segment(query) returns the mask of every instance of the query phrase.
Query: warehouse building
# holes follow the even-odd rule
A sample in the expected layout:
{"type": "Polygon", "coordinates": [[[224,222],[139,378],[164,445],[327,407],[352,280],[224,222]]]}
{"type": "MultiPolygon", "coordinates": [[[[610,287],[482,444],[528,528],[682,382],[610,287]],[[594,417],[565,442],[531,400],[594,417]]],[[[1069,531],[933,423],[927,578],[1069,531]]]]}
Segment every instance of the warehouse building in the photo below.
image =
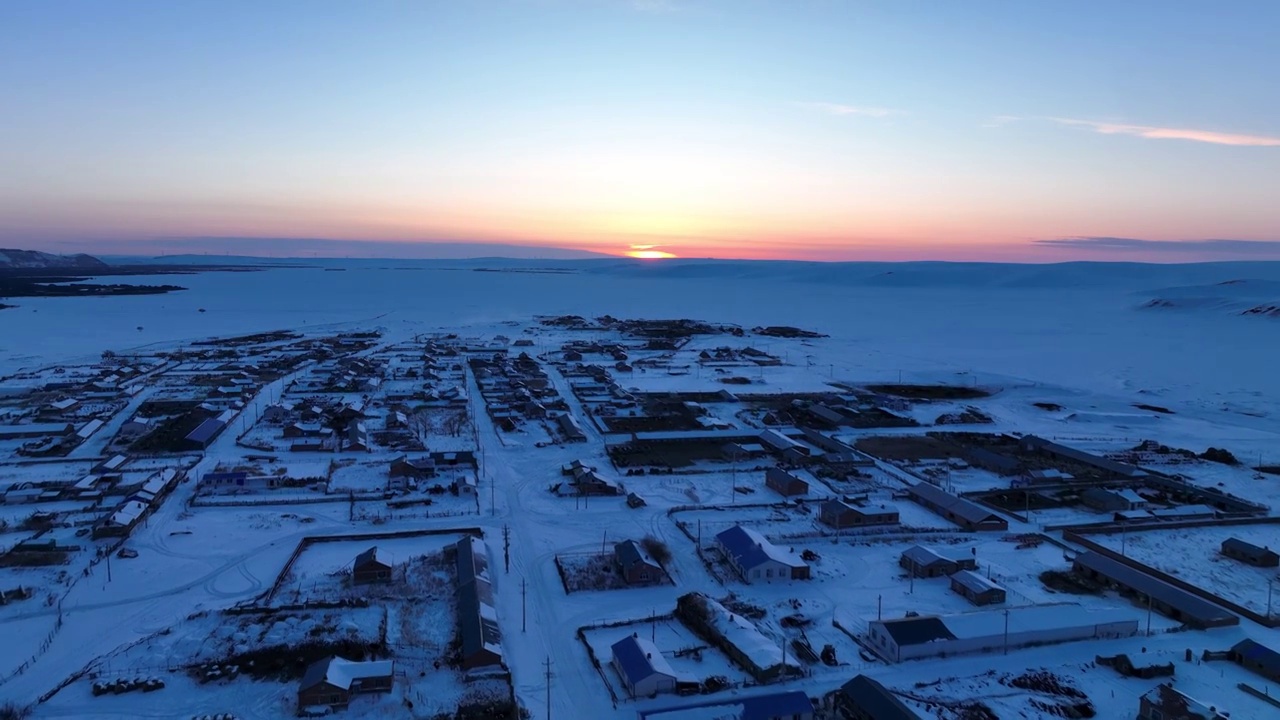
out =
{"type": "Polygon", "coordinates": [[[868,621],[868,637],[871,645],[884,659],[895,662],[919,658],[945,656],[1091,639],[1133,637],[1139,630],[1138,620],[1130,611],[1107,609],[1088,609],[1078,605],[1061,604],[1012,608],[1000,611],[986,611],[944,616],[922,616],[868,621]]]}
{"type": "Polygon", "coordinates": [[[1238,617],[1213,603],[1198,596],[1154,577],[1126,564],[1095,552],[1088,552],[1075,557],[1072,570],[1086,578],[1118,588],[1122,594],[1130,595],[1139,605],[1148,605],[1156,611],[1170,618],[1199,629],[1235,625],[1240,622],[1238,617]]]}

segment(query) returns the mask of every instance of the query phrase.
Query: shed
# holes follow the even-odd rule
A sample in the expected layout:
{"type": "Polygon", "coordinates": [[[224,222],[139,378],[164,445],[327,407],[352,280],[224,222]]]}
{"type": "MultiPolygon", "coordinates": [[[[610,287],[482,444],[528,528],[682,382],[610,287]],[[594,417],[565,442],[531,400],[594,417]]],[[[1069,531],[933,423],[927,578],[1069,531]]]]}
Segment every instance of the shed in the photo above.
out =
{"type": "Polygon", "coordinates": [[[1261,547],[1234,537],[1222,541],[1221,548],[1221,554],[1244,563],[1259,567],[1275,567],[1280,566],[1280,555],[1266,547],[1261,547]]]}
{"type": "Polygon", "coordinates": [[[950,576],[950,589],[969,600],[972,604],[980,606],[1006,602],[1006,593],[1005,589],[983,576],[971,570],[960,570],[950,576]]]}
{"type": "Polygon", "coordinates": [[[801,478],[780,468],[773,467],[766,469],[765,485],[776,492],[785,497],[799,496],[807,494],[809,490],[809,484],[801,478]]]}
{"type": "Polygon", "coordinates": [[[1280,653],[1251,639],[1245,639],[1233,646],[1229,652],[1229,656],[1232,661],[1244,668],[1256,674],[1273,682],[1280,682],[1280,653]]]}
{"type": "Polygon", "coordinates": [[[965,529],[972,531],[1003,531],[1008,529],[1008,522],[997,514],[971,501],[951,494],[927,482],[921,482],[909,487],[908,492],[912,500],[965,529]]]}
{"type": "Polygon", "coordinates": [[[977,570],[976,558],[971,555],[967,557],[945,555],[933,549],[917,545],[901,553],[899,561],[900,567],[908,570],[917,577],[926,578],[948,576],[962,570],[977,570]]]}
{"type": "Polygon", "coordinates": [[[388,554],[374,546],[357,555],[353,563],[352,578],[352,583],[356,585],[389,582],[392,578],[393,564],[388,554]]]}

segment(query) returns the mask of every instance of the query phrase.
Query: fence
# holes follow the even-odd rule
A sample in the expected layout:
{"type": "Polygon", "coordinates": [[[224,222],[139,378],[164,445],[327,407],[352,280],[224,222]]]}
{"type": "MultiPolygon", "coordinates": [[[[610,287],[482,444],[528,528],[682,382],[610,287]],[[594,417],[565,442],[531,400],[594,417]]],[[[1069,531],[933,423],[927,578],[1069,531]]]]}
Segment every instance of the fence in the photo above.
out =
{"type": "Polygon", "coordinates": [[[326,542],[390,539],[439,535],[472,535],[483,538],[483,531],[477,527],[468,527],[464,528],[451,528],[380,532],[359,534],[355,533],[323,536],[307,536],[302,538],[277,576],[270,589],[254,600],[255,604],[264,605],[270,602],[279,591],[299,556],[311,545],[326,542]]]}

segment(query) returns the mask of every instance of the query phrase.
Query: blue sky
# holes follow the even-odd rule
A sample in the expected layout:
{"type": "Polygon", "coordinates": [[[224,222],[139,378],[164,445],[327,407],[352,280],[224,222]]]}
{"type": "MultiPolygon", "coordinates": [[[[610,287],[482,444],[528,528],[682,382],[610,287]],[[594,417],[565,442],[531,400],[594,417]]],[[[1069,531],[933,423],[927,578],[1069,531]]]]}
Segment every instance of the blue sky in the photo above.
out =
{"type": "Polygon", "coordinates": [[[224,236],[538,243],[620,253],[644,246],[682,256],[1053,260],[1078,257],[1180,259],[1267,254],[1280,239],[1280,92],[1280,52],[1274,39],[1280,4],[1268,2],[938,2],[535,0],[444,2],[78,2],[11,0],[0,5],[0,136],[0,241],[15,246],[115,251],[141,239],[224,236]],[[1265,244],[1115,244],[1111,238],[1162,241],[1241,240],[1265,244]]]}

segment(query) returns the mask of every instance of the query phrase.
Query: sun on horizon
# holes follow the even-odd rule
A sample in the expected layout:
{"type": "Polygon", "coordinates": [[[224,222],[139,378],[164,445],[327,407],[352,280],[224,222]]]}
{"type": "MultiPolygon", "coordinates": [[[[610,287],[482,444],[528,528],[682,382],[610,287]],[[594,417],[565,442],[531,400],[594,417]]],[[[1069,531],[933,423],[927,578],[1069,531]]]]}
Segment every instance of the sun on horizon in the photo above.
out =
{"type": "Polygon", "coordinates": [[[626,254],[627,256],[632,258],[653,260],[654,259],[670,259],[678,257],[675,254],[657,249],[657,246],[651,245],[632,245],[626,254]]]}

